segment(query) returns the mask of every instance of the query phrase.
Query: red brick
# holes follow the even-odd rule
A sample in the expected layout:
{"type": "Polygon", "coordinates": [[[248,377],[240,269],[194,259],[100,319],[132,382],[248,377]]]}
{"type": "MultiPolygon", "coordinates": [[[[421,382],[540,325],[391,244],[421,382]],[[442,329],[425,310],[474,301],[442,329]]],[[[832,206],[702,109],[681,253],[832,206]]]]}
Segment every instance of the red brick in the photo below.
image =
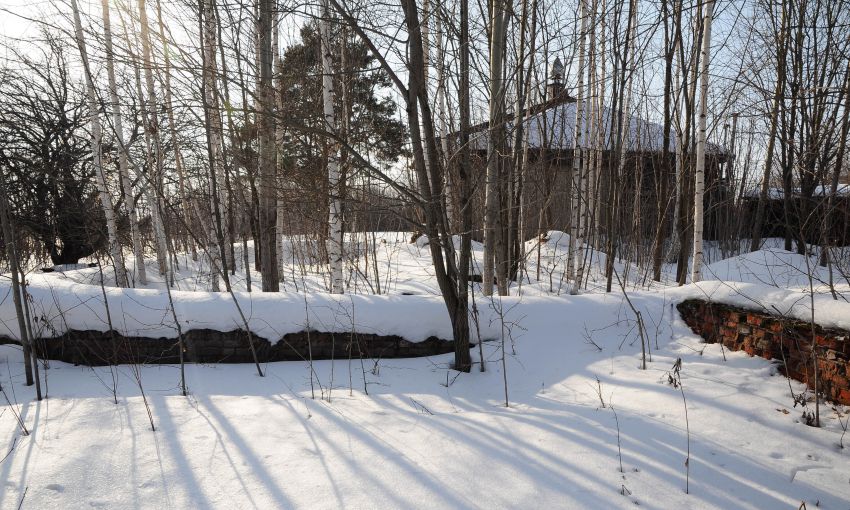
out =
{"type": "Polygon", "coordinates": [[[764,319],[760,316],[755,314],[748,314],[747,317],[747,321],[749,324],[758,326],[761,325],[764,319]]]}
{"type": "Polygon", "coordinates": [[[841,375],[836,374],[831,376],[831,380],[833,385],[840,387],[838,388],[843,388],[850,389],[850,381],[845,377],[841,375]]]}

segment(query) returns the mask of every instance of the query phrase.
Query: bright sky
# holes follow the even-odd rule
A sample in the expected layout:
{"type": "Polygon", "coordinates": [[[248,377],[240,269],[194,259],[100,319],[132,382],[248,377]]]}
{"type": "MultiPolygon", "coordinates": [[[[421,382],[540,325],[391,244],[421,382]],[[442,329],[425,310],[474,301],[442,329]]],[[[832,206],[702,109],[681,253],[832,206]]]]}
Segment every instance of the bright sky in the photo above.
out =
{"type": "Polygon", "coordinates": [[[39,10],[51,8],[52,10],[54,2],[43,0],[30,1],[22,0],[3,0],[0,3],[0,35],[3,38],[9,38],[16,39],[25,36],[28,32],[34,28],[34,24],[18,16],[32,17],[36,15],[39,10]]]}

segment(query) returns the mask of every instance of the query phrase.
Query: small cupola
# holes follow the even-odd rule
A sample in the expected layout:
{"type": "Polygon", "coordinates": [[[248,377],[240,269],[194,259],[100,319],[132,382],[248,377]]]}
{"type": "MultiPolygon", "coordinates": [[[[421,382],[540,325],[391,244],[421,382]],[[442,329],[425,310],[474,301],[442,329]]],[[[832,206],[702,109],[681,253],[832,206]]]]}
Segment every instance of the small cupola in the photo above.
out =
{"type": "Polygon", "coordinates": [[[555,99],[561,96],[564,91],[563,75],[564,73],[564,65],[558,56],[550,66],[547,88],[547,95],[549,100],[555,99]]]}

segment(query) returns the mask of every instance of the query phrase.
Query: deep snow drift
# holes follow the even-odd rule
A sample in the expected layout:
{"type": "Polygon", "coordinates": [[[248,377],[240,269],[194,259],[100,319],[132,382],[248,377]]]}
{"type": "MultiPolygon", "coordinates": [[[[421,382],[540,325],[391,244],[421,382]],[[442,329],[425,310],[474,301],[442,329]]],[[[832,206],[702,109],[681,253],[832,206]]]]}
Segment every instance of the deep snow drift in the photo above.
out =
{"type": "MultiPolygon", "coordinates": [[[[824,405],[820,430],[802,424],[787,382],[770,362],[720,350],[719,345],[705,345],[681,322],[672,304],[690,296],[787,308],[804,318],[810,313],[804,282],[735,278],[733,269],[748,264],[757,273],[756,254],[710,267],[718,280],[678,288],[656,285],[650,291],[630,290],[631,299],[646,321],[652,358],[646,371],[640,369],[641,346],[633,313],[619,292],[556,296],[562,243],[551,236],[541,248],[541,281],[532,263],[520,297],[476,300],[486,372],[481,374],[477,347],[472,374],[450,371],[451,355],[414,359],[270,363],[261,379],[251,365],[187,366],[188,397],[180,396],[177,366],[90,368],[51,362],[44,372],[49,399],[36,403],[33,388],[24,387],[20,348],[0,346],[0,383],[12,405],[0,400],[1,508],[291,508],[385,507],[492,508],[766,508],[847,508],[850,504],[850,436],[842,436],[847,410],[824,405]],[[680,358],[688,421],[681,391],[668,383],[676,358],[680,358]],[[140,378],[157,432],[152,431],[136,377],[140,378]],[[12,411],[18,410],[31,435],[22,435],[12,411]],[[684,493],[689,449],[689,494],[684,493]]],[[[384,282],[392,295],[329,296],[315,293],[269,295],[236,293],[254,328],[275,334],[302,327],[350,329],[352,324],[414,339],[446,334],[448,318],[428,274],[427,249],[401,241],[383,248],[391,256],[377,260],[390,268],[384,282]]],[[[35,306],[48,321],[41,327],[58,331],[81,324],[102,330],[103,297],[99,282],[99,271],[31,276],[30,283],[35,306]]],[[[122,310],[120,327],[173,337],[170,310],[154,279],[149,289],[106,291],[112,310],[122,310]]],[[[240,324],[232,299],[226,294],[174,292],[178,317],[188,325],[240,324]]],[[[848,328],[850,305],[824,294],[815,299],[817,321],[848,328]]],[[[16,334],[7,286],[0,286],[0,335],[16,334]]],[[[203,276],[186,266],[182,282],[203,286],[203,276]]],[[[300,289],[321,290],[321,274],[299,281],[300,289]]],[[[641,277],[635,270],[626,284],[633,289],[641,277]]]]}

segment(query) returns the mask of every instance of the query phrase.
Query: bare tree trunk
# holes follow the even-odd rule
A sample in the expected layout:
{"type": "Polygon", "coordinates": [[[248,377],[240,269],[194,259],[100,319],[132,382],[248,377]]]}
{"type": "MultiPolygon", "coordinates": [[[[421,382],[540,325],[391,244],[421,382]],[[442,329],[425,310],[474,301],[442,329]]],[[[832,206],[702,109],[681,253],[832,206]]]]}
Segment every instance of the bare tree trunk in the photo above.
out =
{"type": "Polygon", "coordinates": [[[482,292],[486,295],[492,295],[494,275],[498,278],[498,290],[501,295],[507,295],[506,274],[502,258],[504,240],[502,234],[502,226],[500,210],[500,201],[502,180],[500,174],[502,141],[504,133],[504,92],[503,73],[506,33],[506,0],[496,0],[494,4],[490,48],[490,64],[489,77],[490,87],[489,110],[489,131],[487,151],[487,170],[485,188],[484,249],[484,264],[482,278],[482,292]]]}
{"type": "Polygon", "coordinates": [[[276,162],[274,105],[275,101],[272,78],[272,26],[275,4],[274,0],[259,0],[259,15],[257,19],[259,59],[258,113],[259,141],[260,203],[260,228],[262,280],[262,292],[279,292],[279,279],[276,254],[278,248],[275,244],[276,210],[276,162]]]}
{"type": "Polygon", "coordinates": [[[624,75],[624,92],[622,113],[620,151],[618,159],[619,163],[618,175],[625,175],[628,152],[630,149],[635,152],[634,177],[634,190],[632,234],[634,254],[638,254],[642,237],[641,224],[642,217],[641,212],[643,176],[643,167],[640,159],[639,134],[636,127],[635,136],[635,146],[630,148],[631,120],[632,116],[630,112],[633,92],[633,77],[636,72],[635,65],[635,45],[637,17],[637,2],[632,0],[629,5],[629,15],[627,25],[627,57],[628,61],[624,75]]]}
{"type": "Polygon", "coordinates": [[[448,111],[446,93],[445,49],[443,44],[443,15],[442,6],[437,4],[435,18],[436,19],[435,42],[437,49],[437,77],[436,104],[442,155],[445,169],[444,176],[444,200],[448,224],[454,229],[456,217],[452,177],[449,169],[449,147],[448,143],[449,133],[448,111]]]}
{"type": "Polygon", "coordinates": [[[145,110],[146,122],[145,128],[152,139],[154,149],[155,169],[151,169],[153,174],[148,177],[148,186],[154,188],[148,196],[152,196],[153,201],[150,205],[155,240],[159,274],[165,277],[165,283],[170,286],[173,282],[167,259],[168,255],[168,249],[164,224],[163,222],[161,201],[162,193],[161,185],[164,171],[163,156],[159,126],[157,100],[155,91],[152,64],[150,35],[146,7],[146,0],[139,0],[138,6],[141,29],[140,33],[141,39],[143,64],[146,86],[145,110]]]}
{"type": "Polygon", "coordinates": [[[510,181],[512,189],[508,196],[509,206],[508,236],[509,264],[509,280],[518,281],[520,267],[523,258],[524,236],[522,224],[525,165],[527,158],[527,148],[523,117],[528,115],[526,105],[531,92],[531,74],[533,69],[536,40],[537,0],[532,0],[529,7],[529,0],[523,0],[520,19],[520,47],[516,70],[516,99],[514,110],[512,152],[511,158],[513,175],[510,181]],[[531,23],[530,30],[528,24],[529,8],[531,12],[531,23]],[[527,48],[525,43],[530,31],[530,41],[527,48]],[[530,61],[526,67],[526,60],[530,61]]]}
{"type": "Polygon", "coordinates": [[[669,189],[668,180],[670,176],[670,141],[672,122],[672,85],[673,75],[672,66],[675,50],[675,44],[671,39],[668,2],[662,2],[662,22],[664,26],[664,57],[665,61],[664,84],[664,110],[662,150],[657,170],[661,172],[661,176],[657,176],[656,197],[656,218],[655,235],[653,245],[653,280],[660,282],[663,256],[665,225],[670,202],[667,196],[669,189]]]}
{"type": "MultiPolygon", "coordinates": [[[[33,372],[34,360],[37,364],[37,358],[33,360],[31,345],[25,318],[26,317],[22,301],[21,283],[19,278],[21,274],[13,229],[10,209],[6,191],[6,186],[5,182],[0,182],[0,226],[8,260],[10,267],[13,299],[23,352],[26,385],[30,386],[34,384],[33,372]]],[[[2,180],[2,173],[0,173],[0,180],[2,180]]]]}
{"type": "MultiPolygon", "coordinates": [[[[282,193],[285,174],[285,167],[283,147],[285,142],[285,129],[282,122],[277,122],[275,128],[275,141],[277,160],[277,181],[275,238],[277,261],[278,277],[280,282],[284,282],[284,268],[285,262],[284,257],[285,253],[283,249],[285,224],[286,206],[282,193]]],[[[283,63],[280,54],[280,15],[276,11],[273,24],[273,31],[272,52],[274,60],[274,73],[278,84],[275,91],[276,109],[276,114],[281,115],[284,109],[284,94],[283,63]]]]}
{"type": "Polygon", "coordinates": [[[573,141],[573,150],[571,174],[570,239],[569,237],[567,268],[568,277],[574,281],[573,287],[576,291],[579,287],[579,283],[575,281],[576,277],[577,247],[577,239],[579,235],[579,228],[581,204],[581,175],[584,170],[584,162],[585,152],[582,134],[585,130],[586,122],[586,103],[589,104],[584,81],[586,72],[585,63],[585,39],[588,29],[588,17],[591,15],[586,0],[580,0],[580,8],[581,26],[578,43],[579,58],[577,74],[578,78],[576,90],[576,114],[573,141]]]}
{"type": "Polygon", "coordinates": [[[705,160],[708,81],[709,58],[711,47],[711,32],[714,4],[714,0],[707,0],[705,7],[702,46],[702,54],[701,85],[696,159],[694,207],[694,224],[693,261],[691,277],[692,283],[701,281],[703,255],[703,229],[704,219],[703,200],[704,192],[705,160]]]}
{"type": "MultiPolygon", "coordinates": [[[[458,170],[459,204],[461,220],[461,249],[457,266],[456,287],[457,299],[454,303],[454,307],[449,306],[449,313],[451,314],[455,344],[455,370],[468,371],[472,368],[469,350],[469,317],[468,302],[469,284],[468,280],[471,257],[472,210],[471,203],[471,168],[469,143],[471,118],[470,109],[470,98],[469,61],[470,53],[468,0],[460,0],[460,71],[458,95],[460,111],[460,149],[458,170]]],[[[480,368],[484,370],[483,363],[480,368]]]]}
{"type": "Polygon", "coordinates": [[[786,76],[785,64],[787,44],[787,36],[786,31],[788,24],[788,15],[785,4],[783,2],[782,9],[781,29],[778,34],[779,39],[777,47],[777,75],[773,102],[770,117],[770,132],[768,136],[768,142],[764,165],[764,169],[758,203],[757,203],[751,239],[750,252],[760,249],[765,210],[770,184],[778,126],[780,105],[784,92],[786,76]]]}
{"type": "MultiPolygon", "coordinates": [[[[829,249],[833,241],[831,237],[832,231],[835,224],[832,220],[834,200],[838,191],[839,180],[843,170],[844,158],[850,132],[850,58],[848,60],[842,92],[844,103],[839,141],[834,168],[831,178],[829,192],[822,222],[820,264],[825,267],[830,261],[829,249]]],[[[830,271],[830,288],[834,298],[838,298],[831,283],[832,271],[830,271]]]]}
{"type": "Polygon", "coordinates": [[[214,293],[219,291],[219,273],[225,280],[226,287],[229,291],[229,281],[226,269],[223,264],[224,258],[223,254],[221,220],[217,189],[219,178],[223,173],[222,136],[222,128],[219,113],[216,75],[217,71],[216,57],[217,17],[213,0],[202,0],[200,6],[201,16],[202,58],[202,96],[204,115],[204,124],[207,137],[207,154],[209,169],[208,203],[210,216],[206,219],[207,235],[207,246],[206,253],[210,268],[211,289],[214,293]]]}
{"type": "MultiPolygon", "coordinates": [[[[156,0],[157,14],[157,19],[163,51],[164,75],[164,105],[168,121],[175,161],[175,169],[178,179],[178,191],[181,202],[181,209],[187,224],[192,216],[187,191],[187,184],[183,167],[184,163],[177,134],[177,130],[173,107],[171,88],[171,72],[170,51],[166,40],[165,25],[162,17],[161,0],[156,0]]],[[[189,233],[184,231],[182,236],[184,247],[191,252],[193,260],[197,260],[197,252],[195,244],[189,233]]]]}
{"type": "Polygon", "coordinates": [[[456,252],[447,229],[445,212],[441,205],[442,181],[436,131],[424,76],[424,60],[419,17],[415,0],[402,0],[401,5],[404,12],[408,40],[409,60],[407,64],[407,85],[405,85],[354,17],[336,0],[329,0],[336,10],[354,30],[387,72],[404,101],[408,113],[407,126],[410,132],[410,144],[418,194],[405,191],[405,195],[414,200],[425,221],[425,233],[431,241],[429,247],[436,280],[451,320],[455,345],[455,370],[468,372],[471,367],[469,348],[468,273],[472,220],[469,204],[471,196],[466,185],[469,181],[468,148],[469,119],[468,96],[468,48],[468,0],[461,0],[461,77],[459,86],[461,106],[461,163],[459,167],[460,201],[463,221],[460,262],[455,257],[456,252]],[[429,174],[428,168],[435,170],[429,174]]]}
{"type": "MultiPolygon", "coordinates": [[[[327,144],[328,200],[329,207],[328,216],[328,230],[327,249],[331,279],[331,293],[340,294],[344,293],[343,264],[343,247],[342,216],[340,194],[341,184],[339,170],[339,149],[337,141],[328,139],[327,144]]],[[[322,87],[324,122],[324,129],[331,133],[336,133],[337,129],[336,117],[334,109],[334,95],[332,61],[330,38],[330,14],[327,0],[323,0],[322,7],[322,18],[320,22],[322,67],[322,87]]]]}
{"type": "Polygon", "coordinates": [[[71,0],[75,29],[75,37],[83,65],[86,85],[88,108],[91,125],[91,136],[90,141],[96,180],[102,209],[105,215],[108,239],[108,249],[114,265],[116,285],[120,287],[128,287],[128,281],[121,247],[117,237],[117,228],[114,210],[104,167],[103,168],[101,143],[102,131],[99,115],[99,108],[97,96],[89,65],[88,55],[77,0],[71,0]]]}
{"type": "Polygon", "coordinates": [[[128,169],[128,151],[124,140],[123,125],[117,90],[114,61],[114,56],[109,5],[108,0],[103,0],[102,5],[107,71],[109,83],[110,105],[112,112],[112,129],[119,149],[119,176],[125,199],[124,204],[129,220],[135,261],[136,275],[140,284],[146,285],[147,281],[144,260],[144,254],[136,210],[134,195],[128,169]]]}

